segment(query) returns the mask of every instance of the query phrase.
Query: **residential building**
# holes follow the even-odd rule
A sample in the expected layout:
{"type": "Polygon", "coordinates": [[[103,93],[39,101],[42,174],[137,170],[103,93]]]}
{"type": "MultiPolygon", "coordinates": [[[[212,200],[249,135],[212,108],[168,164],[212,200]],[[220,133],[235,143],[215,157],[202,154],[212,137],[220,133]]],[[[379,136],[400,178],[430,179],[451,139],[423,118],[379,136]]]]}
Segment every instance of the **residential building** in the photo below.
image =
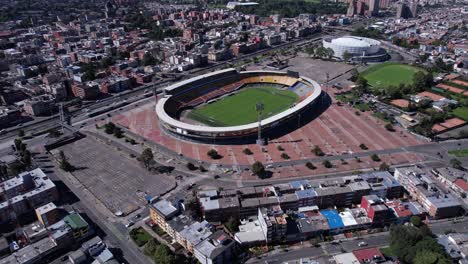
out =
{"type": "Polygon", "coordinates": [[[26,213],[35,211],[34,209],[41,206],[58,200],[58,192],[55,185],[40,168],[38,168],[31,171],[22,173],[15,177],[0,183],[0,222],[5,222],[26,213]]]}
{"type": "Polygon", "coordinates": [[[42,96],[34,97],[30,99],[24,101],[24,105],[23,107],[24,111],[30,115],[35,116],[51,115],[55,110],[55,101],[52,97],[45,95],[42,96]]]}
{"type": "Polygon", "coordinates": [[[468,174],[464,171],[449,167],[445,167],[441,168],[434,168],[431,172],[436,176],[438,180],[460,196],[465,198],[468,193],[468,174]]]}
{"type": "Polygon", "coordinates": [[[59,210],[56,205],[52,202],[37,208],[36,209],[36,215],[40,223],[46,227],[59,221],[60,214],[59,210]]]}
{"type": "Polygon", "coordinates": [[[167,200],[160,200],[150,206],[150,218],[153,222],[159,226],[165,231],[169,230],[168,224],[167,221],[178,214],[179,210],[167,200]]]}
{"type": "Polygon", "coordinates": [[[395,178],[401,183],[412,198],[420,203],[430,216],[436,218],[444,218],[458,216],[462,211],[461,204],[452,194],[446,194],[442,191],[438,189],[436,185],[432,181],[429,176],[425,174],[422,170],[416,167],[405,167],[395,169],[395,178]]]}
{"type": "Polygon", "coordinates": [[[215,264],[232,263],[235,257],[235,241],[230,238],[224,231],[218,230],[196,246],[194,250],[194,255],[197,260],[202,264],[215,264]]]}

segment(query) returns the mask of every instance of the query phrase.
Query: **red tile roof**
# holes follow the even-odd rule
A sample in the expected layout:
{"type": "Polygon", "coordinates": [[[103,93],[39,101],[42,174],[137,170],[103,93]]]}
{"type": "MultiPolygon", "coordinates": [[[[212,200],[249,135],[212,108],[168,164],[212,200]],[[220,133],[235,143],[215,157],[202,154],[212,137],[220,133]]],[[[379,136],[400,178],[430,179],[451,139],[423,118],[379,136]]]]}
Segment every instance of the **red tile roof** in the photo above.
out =
{"type": "Polygon", "coordinates": [[[442,126],[448,128],[452,128],[458,126],[459,126],[465,123],[465,121],[459,118],[451,118],[446,120],[442,123],[439,124],[442,126]]]}
{"type": "Polygon", "coordinates": [[[395,99],[397,100],[392,100],[390,103],[398,107],[403,108],[407,108],[409,105],[409,101],[405,99],[395,99]]]}
{"type": "Polygon", "coordinates": [[[449,91],[455,93],[462,93],[465,91],[462,89],[458,88],[444,84],[439,83],[436,87],[441,89],[449,91]]]}
{"type": "Polygon", "coordinates": [[[438,101],[445,98],[445,97],[442,96],[437,94],[426,91],[422,92],[417,95],[424,97],[427,97],[433,100],[434,101],[438,101]]]}
{"type": "Polygon", "coordinates": [[[437,132],[441,132],[447,130],[447,128],[442,126],[438,124],[436,124],[432,127],[432,131],[437,132]]]}
{"type": "Polygon", "coordinates": [[[458,179],[454,181],[454,184],[461,188],[462,190],[467,191],[468,191],[468,182],[463,179],[458,179]]]}
{"type": "Polygon", "coordinates": [[[378,248],[374,247],[375,248],[369,248],[357,250],[353,251],[354,256],[358,259],[360,263],[365,263],[364,259],[365,260],[370,260],[374,259],[374,256],[379,256],[380,258],[384,258],[383,254],[382,254],[378,248]]]}
{"type": "Polygon", "coordinates": [[[453,83],[468,87],[468,82],[460,80],[454,80],[450,81],[453,82],[453,83]]]}

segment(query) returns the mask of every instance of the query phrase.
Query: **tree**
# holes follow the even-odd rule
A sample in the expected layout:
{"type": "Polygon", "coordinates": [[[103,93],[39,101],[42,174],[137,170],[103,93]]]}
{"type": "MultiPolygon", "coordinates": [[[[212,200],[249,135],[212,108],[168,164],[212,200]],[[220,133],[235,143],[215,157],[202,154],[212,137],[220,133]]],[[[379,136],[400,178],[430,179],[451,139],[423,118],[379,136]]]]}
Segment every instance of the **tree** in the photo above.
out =
{"type": "Polygon", "coordinates": [[[60,151],[59,154],[59,167],[63,170],[67,172],[69,172],[73,170],[75,168],[69,163],[68,159],[63,151],[60,151]]]}
{"type": "Polygon", "coordinates": [[[429,57],[429,55],[427,54],[421,54],[423,55],[419,55],[419,60],[423,63],[425,63],[429,57]]]}
{"type": "Polygon", "coordinates": [[[118,138],[122,138],[123,136],[123,132],[121,128],[116,126],[115,126],[113,131],[113,135],[118,138]]]}
{"type": "Polygon", "coordinates": [[[391,168],[390,167],[387,163],[384,162],[380,164],[379,169],[381,171],[387,171],[391,168]]]}
{"type": "Polygon", "coordinates": [[[82,67],[83,71],[83,79],[87,81],[91,81],[96,79],[96,68],[93,63],[90,63],[86,64],[82,67]]]}
{"type": "Polygon", "coordinates": [[[414,92],[419,92],[425,90],[426,86],[426,76],[424,72],[422,71],[417,71],[413,76],[413,84],[415,88],[416,91],[414,92]]]}
{"type": "Polygon", "coordinates": [[[359,73],[357,69],[355,68],[354,67],[351,71],[351,76],[350,80],[353,82],[356,82],[359,76],[359,73]]]}
{"type": "Polygon", "coordinates": [[[310,162],[308,162],[305,164],[307,168],[309,168],[311,170],[315,170],[316,168],[317,167],[310,162]]]}
{"type": "Polygon", "coordinates": [[[7,179],[8,179],[8,169],[7,165],[1,164],[0,165],[0,179],[3,181],[7,179]]]}
{"type": "Polygon", "coordinates": [[[448,264],[453,262],[445,262],[447,261],[444,257],[444,256],[438,253],[432,252],[427,250],[423,250],[416,253],[416,254],[413,261],[414,264],[438,264],[446,263],[448,264]]]}
{"type": "Polygon", "coordinates": [[[155,252],[158,245],[159,245],[158,241],[154,238],[151,238],[145,245],[144,250],[144,254],[149,256],[153,256],[155,252]]]}
{"type": "Polygon", "coordinates": [[[315,51],[315,54],[320,58],[328,57],[328,55],[327,48],[322,47],[318,47],[315,51]]]}
{"type": "Polygon", "coordinates": [[[226,223],[225,222],[225,227],[232,233],[239,231],[238,226],[239,228],[240,223],[238,219],[239,218],[230,217],[226,223]]]}
{"type": "Polygon", "coordinates": [[[324,160],[322,163],[325,168],[332,168],[333,166],[333,164],[328,160],[324,160]]]}
{"type": "Polygon", "coordinates": [[[460,160],[453,158],[455,159],[451,159],[450,162],[451,166],[457,169],[463,170],[464,169],[460,160]]]}
{"type": "Polygon", "coordinates": [[[372,160],[376,162],[377,162],[381,161],[380,157],[376,154],[372,154],[371,157],[372,160]]]}
{"type": "Polygon", "coordinates": [[[347,51],[345,51],[342,56],[343,60],[343,61],[347,62],[352,58],[352,54],[347,51]]]}
{"type": "Polygon", "coordinates": [[[25,170],[25,165],[22,163],[18,161],[17,161],[10,163],[8,166],[8,173],[11,175],[17,175],[25,170]]]}
{"type": "Polygon", "coordinates": [[[152,150],[149,148],[145,148],[142,152],[139,158],[139,159],[144,165],[147,170],[150,168],[150,164],[154,157],[152,150]]]}
{"type": "Polygon", "coordinates": [[[23,131],[21,128],[18,132],[18,136],[20,137],[24,137],[25,135],[24,129],[23,131]]]}
{"type": "Polygon", "coordinates": [[[310,46],[309,46],[305,48],[305,53],[309,56],[313,56],[315,54],[315,50],[314,47],[310,46]]]}
{"type": "Polygon", "coordinates": [[[257,161],[253,163],[252,167],[252,171],[255,175],[260,176],[264,175],[265,171],[265,167],[264,166],[261,162],[257,161]]]}
{"type": "Polygon", "coordinates": [[[208,156],[212,159],[220,159],[222,156],[214,149],[210,149],[207,153],[208,156]]]}
{"type": "Polygon", "coordinates": [[[395,130],[395,129],[391,123],[387,123],[385,126],[386,130],[391,131],[389,132],[394,132],[395,130]]]}
{"type": "Polygon", "coordinates": [[[361,143],[359,146],[360,148],[364,150],[368,150],[368,148],[365,144],[361,143]]]}
{"type": "Polygon", "coordinates": [[[29,168],[30,168],[32,163],[31,152],[29,150],[25,150],[22,156],[22,159],[21,160],[26,167],[29,168]]]}
{"type": "Polygon", "coordinates": [[[189,162],[188,162],[186,166],[188,169],[192,171],[197,169],[197,168],[193,163],[189,162]]]}
{"type": "Polygon", "coordinates": [[[425,75],[425,83],[426,87],[431,87],[434,83],[434,78],[432,72],[430,72],[428,71],[425,75]]]}
{"type": "Polygon", "coordinates": [[[249,148],[245,148],[243,151],[244,154],[248,155],[252,155],[253,153],[249,148]]]}
{"type": "Polygon", "coordinates": [[[324,156],[325,154],[322,150],[318,145],[315,145],[312,151],[316,156],[324,156]]]}
{"type": "Polygon", "coordinates": [[[327,48],[326,51],[326,56],[329,58],[327,59],[331,59],[334,55],[334,50],[330,48],[327,48]]]}
{"type": "Polygon", "coordinates": [[[27,149],[27,144],[22,143],[20,146],[20,154],[23,155],[23,154],[27,149]]]}
{"type": "Polygon", "coordinates": [[[369,85],[367,79],[366,80],[363,76],[359,76],[356,81],[356,85],[355,90],[356,88],[359,92],[359,96],[362,96],[363,94],[368,92],[368,89],[369,85]]]}
{"type": "Polygon", "coordinates": [[[174,262],[174,257],[167,246],[162,244],[159,244],[154,252],[153,256],[155,263],[162,264],[173,264],[174,262]]]}
{"type": "Polygon", "coordinates": [[[115,64],[115,62],[114,58],[109,56],[110,57],[106,57],[101,60],[101,66],[102,68],[106,68],[111,66],[115,64]]]}
{"type": "Polygon", "coordinates": [[[144,66],[155,65],[157,61],[156,60],[149,52],[146,52],[144,55],[142,60],[141,63],[144,66]]]}
{"type": "Polygon", "coordinates": [[[105,133],[109,134],[113,134],[116,126],[114,123],[110,122],[104,125],[105,131],[105,133]]]}
{"type": "Polygon", "coordinates": [[[420,217],[418,216],[411,216],[410,221],[412,225],[417,227],[421,226],[422,222],[420,217]]]}
{"type": "Polygon", "coordinates": [[[21,146],[22,144],[23,146],[22,140],[17,138],[14,140],[15,151],[16,150],[18,152],[20,152],[21,146]]]}

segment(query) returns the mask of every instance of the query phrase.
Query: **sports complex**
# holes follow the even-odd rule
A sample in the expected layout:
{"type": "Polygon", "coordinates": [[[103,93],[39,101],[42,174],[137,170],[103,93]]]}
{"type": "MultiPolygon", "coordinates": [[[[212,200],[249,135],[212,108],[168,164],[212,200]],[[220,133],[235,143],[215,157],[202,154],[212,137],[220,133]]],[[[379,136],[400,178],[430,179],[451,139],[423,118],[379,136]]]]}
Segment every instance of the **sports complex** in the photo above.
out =
{"type": "Polygon", "coordinates": [[[315,81],[291,71],[286,72],[272,71],[238,71],[234,69],[225,69],[196,77],[175,84],[165,88],[163,97],[157,102],[156,111],[161,127],[169,133],[186,138],[201,140],[235,140],[252,138],[258,134],[259,129],[266,133],[273,128],[279,126],[284,122],[315,106],[322,93],[320,85],[315,81]]]}

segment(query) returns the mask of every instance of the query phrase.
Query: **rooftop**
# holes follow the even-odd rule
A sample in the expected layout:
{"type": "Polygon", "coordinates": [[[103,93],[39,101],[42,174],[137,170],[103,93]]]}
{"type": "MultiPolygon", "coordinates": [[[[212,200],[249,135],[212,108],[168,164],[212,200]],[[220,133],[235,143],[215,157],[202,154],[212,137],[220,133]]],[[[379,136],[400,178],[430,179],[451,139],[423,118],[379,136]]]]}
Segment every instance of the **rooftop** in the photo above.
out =
{"type": "Polygon", "coordinates": [[[80,229],[88,227],[88,224],[80,215],[76,213],[71,213],[73,214],[67,215],[64,219],[65,223],[69,225],[72,229],[80,229]]]}
{"type": "Polygon", "coordinates": [[[174,215],[174,214],[178,212],[178,209],[172,205],[173,204],[166,200],[161,200],[157,202],[153,204],[152,203],[152,207],[162,215],[165,217],[170,217],[174,215]]]}
{"type": "Polygon", "coordinates": [[[341,228],[345,226],[340,216],[337,211],[333,210],[321,210],[320,213],[327,219],[330,229],[336,229],[341,228]]]}

